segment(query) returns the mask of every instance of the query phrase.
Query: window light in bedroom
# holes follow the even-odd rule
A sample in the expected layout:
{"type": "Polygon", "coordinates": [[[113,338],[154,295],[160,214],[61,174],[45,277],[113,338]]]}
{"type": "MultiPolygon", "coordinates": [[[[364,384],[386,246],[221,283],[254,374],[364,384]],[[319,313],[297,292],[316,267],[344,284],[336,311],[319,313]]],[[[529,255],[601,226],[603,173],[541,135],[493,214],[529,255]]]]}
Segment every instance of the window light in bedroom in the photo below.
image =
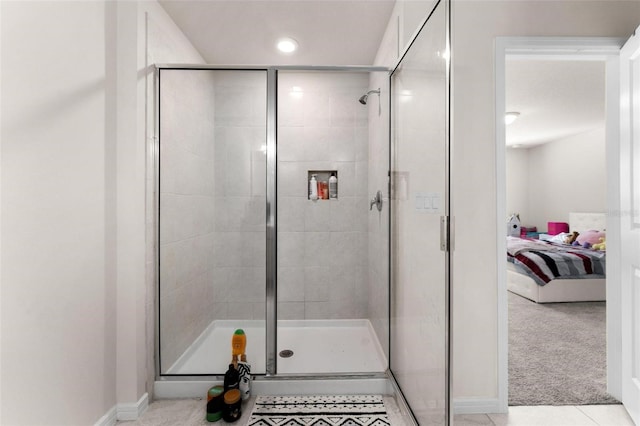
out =
{"type": "Polygon", "coordinates": [[[511,124],[519,117],[520,113],[518,112],[508,112],[506,113],[505,114],[505,118],[504,118],[506,126],[511,124]]]}

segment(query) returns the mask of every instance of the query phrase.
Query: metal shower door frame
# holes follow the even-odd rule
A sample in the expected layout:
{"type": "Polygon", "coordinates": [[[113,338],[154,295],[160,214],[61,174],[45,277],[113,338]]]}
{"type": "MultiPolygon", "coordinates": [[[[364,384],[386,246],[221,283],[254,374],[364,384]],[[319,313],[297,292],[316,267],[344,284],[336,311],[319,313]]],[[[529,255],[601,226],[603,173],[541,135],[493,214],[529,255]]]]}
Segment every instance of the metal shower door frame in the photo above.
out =
{"type": "MultiPolygon", "coordinates": [[[[267,145],[266,158],[266,216],[265,220],[266,232],[266,313],[265,317],[266,363],[266,377],[287,378],[277,374],[277,138],[277,125],[278,71],[285,71],[368,72],[392,72],[388,67],[367,66],[264,66],[178,64],[155,64],[155,140],[156,148],[154,154],[155,168],[155,195],[154,199],[156,218],[155,241],[159,242],[160,225],[159,221],[160,193],[159,143],[160,139],[160,75],[162,70],[175,70],[248,71],[263,71],[267,72],[266,137],[267,145]]],[[[156,281],[155,350],[156,378],[182,380],[191,377],[209,377],[219,380],[224,376],[212,374],[161,374],[160,345],[160,245],[156,244],[155,251],[156,281]]],[[[295,378],[327,378],[344,377],[344,374],[334,375],[303,375],[294,375],[295,378]]],[[[345,375],[360,377],[373,375],[366,373],[345,375]]]]}

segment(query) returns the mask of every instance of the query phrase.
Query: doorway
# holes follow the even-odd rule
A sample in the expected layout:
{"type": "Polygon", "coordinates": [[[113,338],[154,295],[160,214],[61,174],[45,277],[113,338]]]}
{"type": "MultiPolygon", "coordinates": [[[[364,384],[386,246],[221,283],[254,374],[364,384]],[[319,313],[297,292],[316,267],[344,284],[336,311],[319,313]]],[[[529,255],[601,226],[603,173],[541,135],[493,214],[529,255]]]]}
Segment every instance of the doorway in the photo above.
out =
{"type": "Polygon", "coordinates": [[[506,63],[506,206],[505,218],[517,212],[522,232],[507,240],[508,258],[507,276],[509,332],[509,406],[618,404],[620,402],[606,393],[606,251],[590,249],[606,232],[606,218],[605,65],[604,60],[582,60],[522,58],[511,59],[508,55],[506,63]],[[543,259],[558,266],[559,274],[548,282],[539,279],[550,276],[544,269],[543,259]],[[588,262],[588,266],[562,269],[562,265],[575,259],[588,262]],[[565,244],[565,238],[573,238],[572,231],[578,235],[575,244],[565,244]]]}
{"type": "MultiPolygon", "coordinates": [[[[622,40],[610,38],[578,39],[563,38],[498,38],[496,45],[496,135],[497,193],[497,229],[505,229],[505,219],[504,214],[507,210],[506,190],[507,184],[505,165],[506,159],[504,114],[507,110],[505,99],[506,63],[508,59],[564,60],[599,61],[604,63],[606,78],[606,123],[618,123],[617,102],[618,96],[617,75],[617,59],[622,40]]],[[[498,287],[498,354],[499,398],[501,409],[506,413],[508,406],[508,301],[506,271],[507,266],[505,238],[499,237],[497,243],[498,287]]],[[[604,133],[606,141],[607,171],[615,170],[615,155],[609,155],[618,151],[617,126],[606,126],[604,133]]],[[[620,363],[615,361],[607,363],[607,391],[613,396],[620,399],[620,386],[618,378],[620,374],[620,363]]],[[[606,295],[608,312],[614,312],[620,305],[619,287],[607,286],[606,295]]],[[[615,196],[618,192],[617,179],[612,179],[607,185],[607,210],[614,209],[617,202],[615,196]]],[[[618,360],[620,355],[620,348],[611,339],[607,344],[607,359],[618,360]]],[[[607,333],[619,333],[620,325],[611,314],[607,314],[607,333]]],[[[614,229],[616,217],[606,214],[607,229],[614,229]]],[[[607,274],[609,278],[619,273],[614,265],[607,266],[607,274]]],[[[608,241],[616,240],[620,236],[610,233],[606,236],[608,241]]]]}

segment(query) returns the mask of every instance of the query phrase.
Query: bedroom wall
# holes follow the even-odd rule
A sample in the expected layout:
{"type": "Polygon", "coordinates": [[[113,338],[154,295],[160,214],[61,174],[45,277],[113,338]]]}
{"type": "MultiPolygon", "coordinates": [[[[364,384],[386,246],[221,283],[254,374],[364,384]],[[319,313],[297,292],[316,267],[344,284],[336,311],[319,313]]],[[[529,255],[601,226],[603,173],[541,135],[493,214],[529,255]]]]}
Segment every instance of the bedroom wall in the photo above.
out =
{"type": "Polygon", "coordinates": [[[539,230],[546,230],[547,221],[569,222],[569,212],[606,212],[606,160],[605,129],[601,128],[528,149],[529,155],[528,197],[529,213],[526,222],[537,225],[539,230]]]}
{"type": "Polygon", "coordinates": [[[491,236],[499,234],[496,226],[495,127],[494,44],[497,36],[604,36],[629,37],[640,22],[640,1],[556,1],[550,2],[528,1],[454,1],[453,6],[453,104],[452,202],[458,240],[453,257],[453,381],[452,392],[455,403],[469,411],[481,412],[494,410],[498,407],[497,300],[497,274],[496,243],[491,236]],[[461,242],[483,241],[482,250],[478,250],[478,245],[461,242]]]}
{"type": "Polygon", "coordinates": [[[509,217],[512,213],[519,213],[523,225],[536,225],[531,220],[529,209],[529,149],[517,148],[507,148],[505,152],[506,170],[506,207],[505,218],[509,217]]]}
{"type": "Polygon", "coordinates": [[[506,188],[507,216],[514,212],[519,213],[523,225],[537,226],[539,232],[546,231],[548,221],[569,222],[569,213],[573,211],[590,212],[602,212],[606,210],[605,129],[601,128],[526,149],[506,148],[506,188]]]}

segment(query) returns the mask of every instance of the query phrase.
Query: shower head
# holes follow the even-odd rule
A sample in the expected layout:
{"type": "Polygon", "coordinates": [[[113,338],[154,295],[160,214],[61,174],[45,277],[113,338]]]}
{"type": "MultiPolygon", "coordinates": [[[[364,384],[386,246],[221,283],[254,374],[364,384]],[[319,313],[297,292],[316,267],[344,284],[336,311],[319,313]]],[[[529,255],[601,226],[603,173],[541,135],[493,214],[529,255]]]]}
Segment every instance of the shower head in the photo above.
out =
{"type": "Polygon", "coordinates": [[[364,105],[368,104],[367,103],[368,96],[373,93],[380,95],[380,89],[378,88],[379,89],[369,91],[359,99],[359,102],[364,105]]]}

